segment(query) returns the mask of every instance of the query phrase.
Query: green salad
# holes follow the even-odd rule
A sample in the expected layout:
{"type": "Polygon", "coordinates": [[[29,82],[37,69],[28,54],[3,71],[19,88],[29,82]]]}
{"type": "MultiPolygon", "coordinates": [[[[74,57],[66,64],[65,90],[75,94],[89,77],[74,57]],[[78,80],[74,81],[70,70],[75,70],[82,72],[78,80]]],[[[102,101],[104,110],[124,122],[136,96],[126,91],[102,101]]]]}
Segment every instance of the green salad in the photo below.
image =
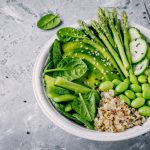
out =
{"type": "Polygon", "coordinates": [[[94,119],[96,118],[102,95],[110,91],[113,91],[113,98],[117,98],[125,103],[128,108],[133,108],[142,116],[146,117],[150,116],[150,68],[149,64],[150,54],[150,46],[146,38],[139,30],[134,27],[129,27],[127,14],[123,10],[121,20],[118,20],[117,15],[117,11],[115,8],[111,14],[106,7],[104,10],[98,7],[98,20],[91,20],[91,26],[88,26],[84,21],[80,20],[78,21],[80,28],[78,29],[71,27],[66,27],[62,28],[57,31],[57,37],[50,48],[48,59],[43,72],[44,85],[47,96],[56,109],[63,115],[77,124],[82,125],[90,129],[94,129],[94,119]]]}

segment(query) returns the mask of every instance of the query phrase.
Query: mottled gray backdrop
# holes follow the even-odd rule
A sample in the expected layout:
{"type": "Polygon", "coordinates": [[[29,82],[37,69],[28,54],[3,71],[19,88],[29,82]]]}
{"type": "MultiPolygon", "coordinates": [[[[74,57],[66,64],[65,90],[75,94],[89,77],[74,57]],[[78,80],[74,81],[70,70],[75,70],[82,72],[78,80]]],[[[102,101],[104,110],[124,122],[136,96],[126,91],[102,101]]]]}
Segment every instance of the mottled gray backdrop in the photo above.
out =
{"type": "MultiPolygon", "coordinates": [[[[60,27],[69,25],[75,23],[77,19],[84,19],[95,18],[98,4],[100,4],[95,0],[0,0],[0,150],[121,150],[134,150],[141,149],[146,150],[150,149],[150,133],[148,133],[139,137],[125,141],[119,142],[99,142],[91,141],[70,135],[53,124],[41,111],[35,99],[32,88],[32,71],[35,60],[45,42],[55,33],[58,28],[50,31],[46,31],[39,30],[36,26],[36,22],[41,16],[50,12],[58,13],[63,21],[63,23],[60,27]]],[[[131,0],[127,7],[121,7],[119,9],[126,8],[129,15],[130,20],[135,21],[145,26],[150,27],[149,19],[142,0],[131,0]]],[[[146,0],[146,5],[150,4],[150,1],[146,0]]]]}

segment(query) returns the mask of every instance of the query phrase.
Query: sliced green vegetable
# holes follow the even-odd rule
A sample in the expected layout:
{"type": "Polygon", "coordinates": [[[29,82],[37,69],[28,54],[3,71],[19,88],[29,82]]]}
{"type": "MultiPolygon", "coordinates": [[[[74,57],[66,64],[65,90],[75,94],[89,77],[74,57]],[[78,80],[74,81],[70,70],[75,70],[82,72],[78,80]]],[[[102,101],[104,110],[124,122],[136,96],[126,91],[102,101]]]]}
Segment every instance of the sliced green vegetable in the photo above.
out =
{"type": "Polygon", "coordinates": [[[68,94],[64,94],[66,95],[62,95],[54,98],[52,99],[56,102],[66,102],[74,100],[76,97],[75,95],[68,94]]]}

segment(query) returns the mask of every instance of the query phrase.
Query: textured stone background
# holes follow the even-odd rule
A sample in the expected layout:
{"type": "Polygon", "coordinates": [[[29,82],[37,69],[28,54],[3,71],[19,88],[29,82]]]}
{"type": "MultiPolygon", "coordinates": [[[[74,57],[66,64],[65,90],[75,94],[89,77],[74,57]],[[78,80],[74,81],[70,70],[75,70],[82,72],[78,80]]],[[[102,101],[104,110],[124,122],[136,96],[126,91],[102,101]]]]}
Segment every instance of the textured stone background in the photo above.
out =
{"type": "MultiPolygon", "coordinates": [[[[141,149],[146,150],[150,149],[150,133],[148,133],[139,137],[125,141],[119,142],[99,142],[91,141],[73,136],[65,132],[56,126],[44,116],[36,102],[32,89],[32,84],[31,79],[33,66],[36,58],[45,42],[55,33],[58,28],[47,32],[39,30],[36,26],[37,20],[43,15],[49,12],[59,13],[63,23],[60,27],[69,25],[75,23],[77,19],[86,19],[95,17],[98,4],[100,4],[95,0],[0,0],[0,150],[121,150],[134,150],[141,149]]],[[[128,6],[122,8],[126,8],[130,19],[150,28],[150,21],[143,5],[143,1],[139,0],[132,0],[128,6]]],[[[146,5],[150,4],[150,1],[146,0],[146,5]]]]}

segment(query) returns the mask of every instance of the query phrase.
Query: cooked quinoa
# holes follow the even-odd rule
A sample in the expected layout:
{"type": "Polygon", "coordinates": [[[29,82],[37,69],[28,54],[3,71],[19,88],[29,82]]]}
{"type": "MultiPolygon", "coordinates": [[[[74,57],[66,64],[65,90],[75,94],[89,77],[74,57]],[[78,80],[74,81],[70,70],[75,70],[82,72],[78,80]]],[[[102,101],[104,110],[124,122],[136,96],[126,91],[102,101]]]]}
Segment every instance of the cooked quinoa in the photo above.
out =
{"type": "Polygon", "coordinates": [[[125,130],[134,126],[141,125],[145,122],[145,118],[138,113],[134,108],[131,108],[122,101],[120,101],[119,97],[115,97],[114,99],[112,92],[103,92],[102,94],[102,98],[99,105],[97,116],[94,121],[94,125],[96,130],[100,131],[115,132],[120,132],[125,130]]]}

